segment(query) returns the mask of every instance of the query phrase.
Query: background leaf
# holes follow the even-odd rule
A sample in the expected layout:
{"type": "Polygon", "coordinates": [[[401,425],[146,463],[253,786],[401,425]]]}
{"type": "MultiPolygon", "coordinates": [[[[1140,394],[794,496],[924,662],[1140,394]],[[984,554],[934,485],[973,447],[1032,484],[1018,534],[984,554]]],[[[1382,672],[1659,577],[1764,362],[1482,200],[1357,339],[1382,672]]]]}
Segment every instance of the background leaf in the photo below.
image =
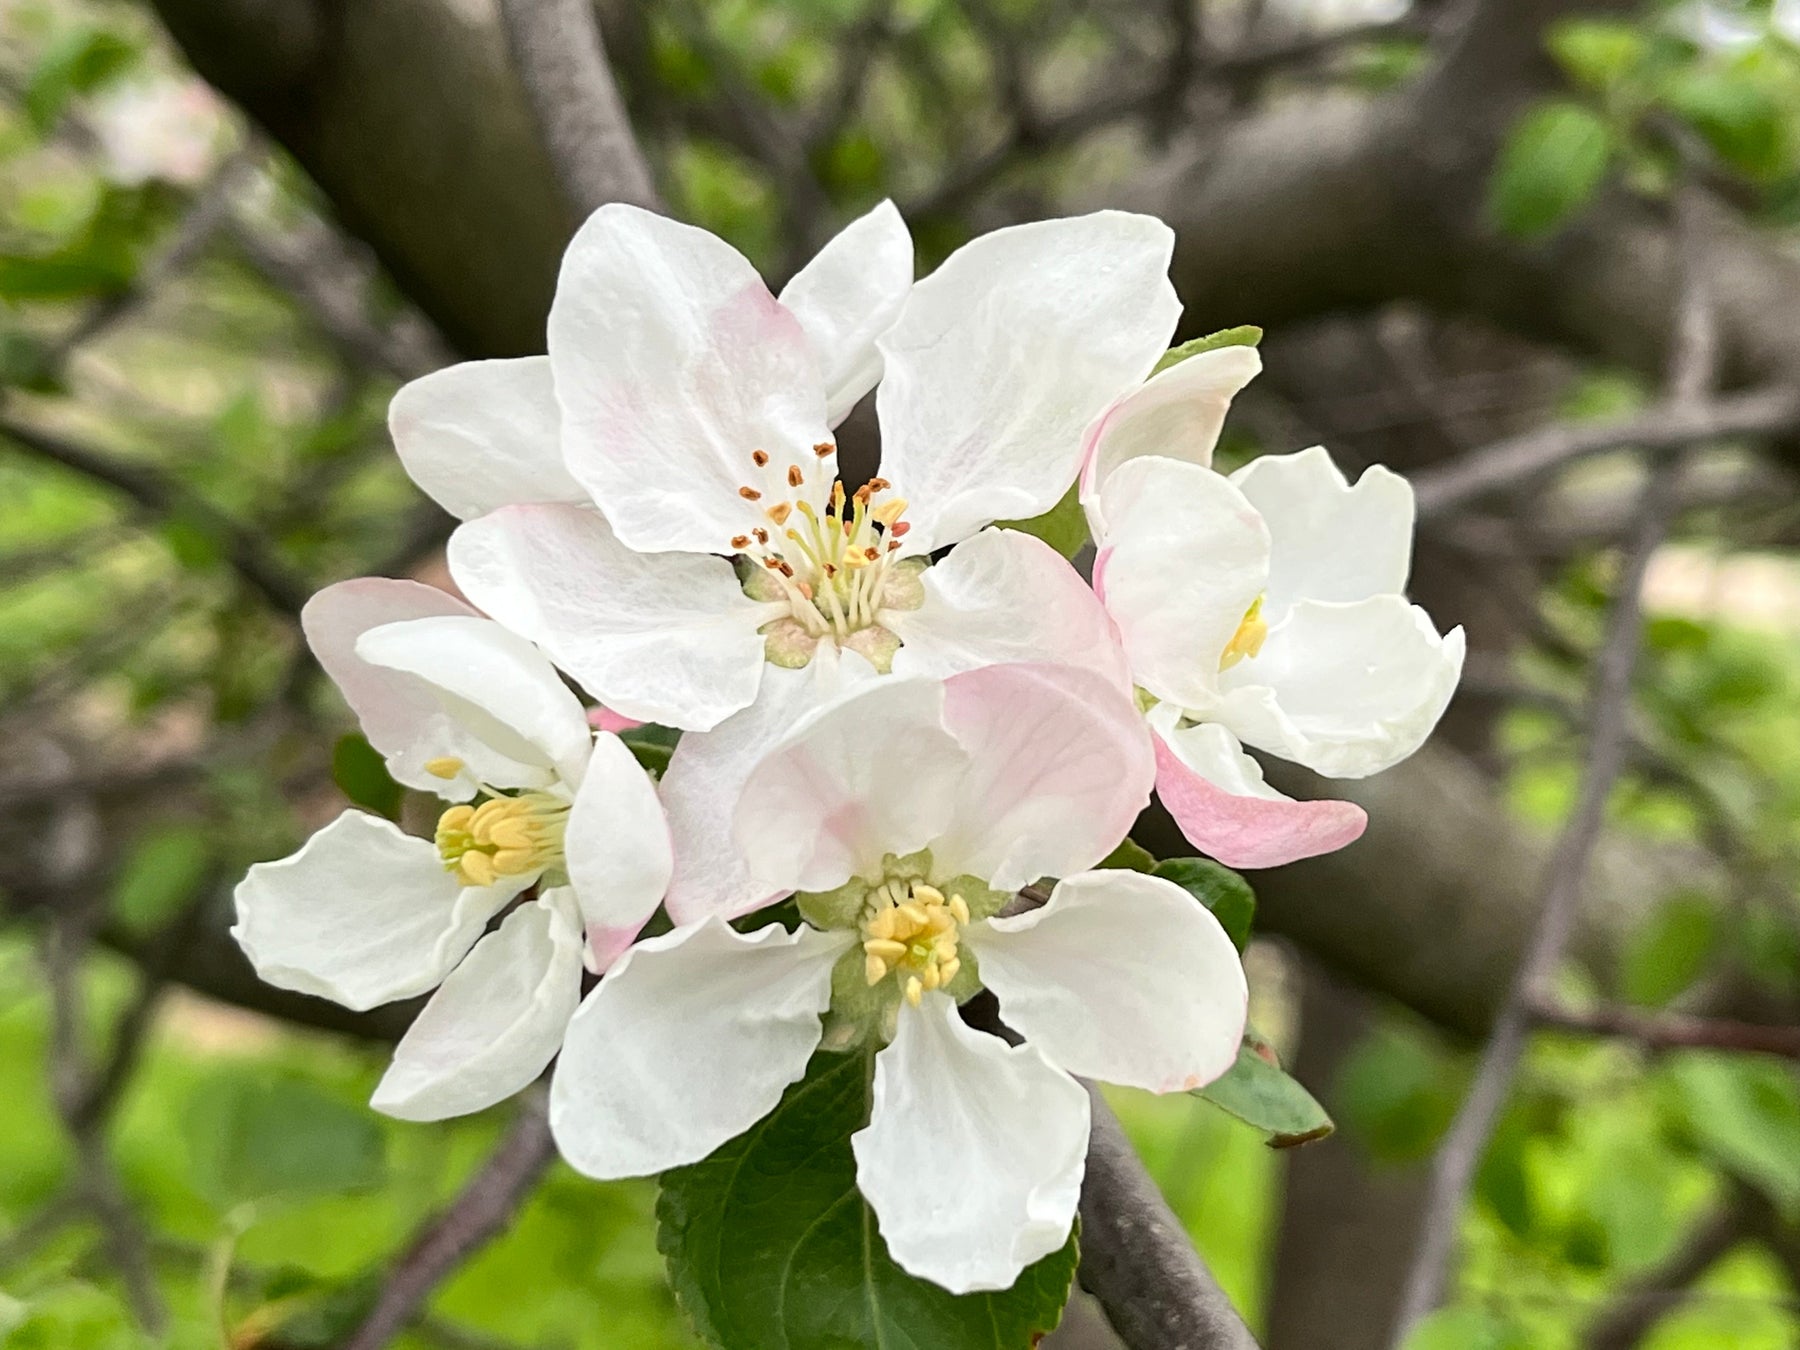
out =
{"type": "Polygon", "coordinates": [[[1549,100],[1528,111],[1513,130],[1501,152],[1491,185],[1489,203],[1491,217],[1502,230],[1523,238],[1539,237],[1556,229],[1591,199],[1603,181],[1612,153],[1612,135],[1603,118],[1581,104],[1565,100],[1549,100]]]}

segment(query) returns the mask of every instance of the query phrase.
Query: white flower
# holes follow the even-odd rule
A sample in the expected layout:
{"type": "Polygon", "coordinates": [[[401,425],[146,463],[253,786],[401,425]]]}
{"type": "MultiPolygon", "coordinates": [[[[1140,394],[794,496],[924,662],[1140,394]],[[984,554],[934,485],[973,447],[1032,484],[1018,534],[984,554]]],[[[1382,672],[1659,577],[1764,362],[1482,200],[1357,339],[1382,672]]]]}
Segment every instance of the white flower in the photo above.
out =
{"type": "Polygon", "coordinates": [[[485,612],[536,643],[599,701],[627,716],[703,732],[742,717],[719,738],[689,738],[678,750],[663,791],[680,856],[706,855],[719,865],[680,868],[668,904],[678,921],[755,907],[757,890],[714,829],[759,751],[846,668],[942,675],[1001,661],[1064,659],[1100,669],[1124,686],[1125,667],[1108,619],[1073,569],[1048,546],[1022,533],[983,527],[1048,511],[1076,478],[1085,426],[1122,390],[1141,380],[1164,350],[1179,308],[1166,274],[1173,235],[1154,219],[1112,212],[1005,229],[975,240],[914,286],[911,241],[897,212],[885,203],[837,236],[776,298],[737,251],[710,234],[625,205],[603,207],[570,244],[550,321],[548,358],[454,366],[403,388],[389,418],[397,447],[416,481],[466,522],[450,542],[449,561],[459,587],[485,612]],[[837,483],[833,426],[878,380],[884,475],[854,492],[837,483]]]}
{"type": "Polygon", "coordinates": [[[226,138],[227,121],[224,107],[204,80],[151,77],[113,84],[95,97],[89,119],[100,150],[106,176],[116,183],[135,187],[154,180],[195,188],[211,173],[226,138]]]}
{"type": "MultiPolygon", "coordinates": [[[[1359,835],[1366,819],[1350,802],[1290,800],[1267,786],[1245,743],[1332,777],[1359,778],[1385,769],[1414,752],[1436,724],[1455,690],[1465,651],[1461,629],[1440,636],[1423,610],[1404,599],[1413,524],[1413,494],[1403,478],[1376,466],[1351,486],[1322,448],[1257,459],[1227,479],[1208,468],[1211,444],[1184,446],[1180,459],[1153,453],[1155,437],[1132,433],[1130,409],[1113,413],[1128,444],[1109,447],[1104,429],[1092,454],[1104,466],[1083,479],[1098,549],[1093,581],[1124,642],[1134,682],[1159,702],[1150,715],[1159,761],[1158,793],[1194,844],[1233,866],[1268,866],[1343,846],[1359,835]]],[[[1193,358],[1149,381],[1134,399],[1191,364],[1225,365],[1230,348],[1193,358]]]]}
{"type": "Polygon", "coordinates": [[[287,859],[255,865],[237,888],[235,936],[263,980],[360,1010],[438,989],[402,1040],[372,1104],[402,1119],[435,1119],[481,1109],[524,1087],[546,1067],[579,1000],[584,949],[593,968],[602,969],[635,937],[665,891],[672,865],[669,838],[653,786],[624,744],[611,733],[592,734],[585,711],[544,658],[525,642],[442,592],[413,582],[367,579],[333,585],[312,598],[302,615],[306,636],[398,781],[455,802],[441,813],[433,840],[410,837],[380,818],[348,810],[287,859]],[[483,937],[489,922],[534,885],[539,894],[483,937]]]}
{"type": "Polygon", "coordinates": [[[859,1184],[893,1258],[907,1271],[958,1292],[1009,1287],[1023,1268],[1067,1241],[1084,1169],[1089,1105],[1077,1074],[1168,1093],[1211,1082],[1234,1062],[1245,1020],[1246,986],[1235,950],[1212,915],[1172,882],[1127,871],[1086,871],[1116,845],[1149,796],[1154,765],[1132,702],[1102,677],[1066,666],[993,666],[946,679],[875,679],[806,716],[754,769],[735,813],[734,830],[756,873],[776,894],[799,890],[803,926],[738,934],[717,916],[640,943],[622,958],[572,1020],[551,1093],[551,1126],[568,1161],[597,1178],[650,1173],[697,1161],[768,1113],[818,1048],[877,1038],[871,1122],[852,1139],[859,1184]],[[1025,1044],[1015,1047],[963,1024],[956,1005],[985,984],[1025,1044]],[[1020,886],[1046,875],[1061,877],[1043,908],[1004,919],[996,914],[1020,886]]]}

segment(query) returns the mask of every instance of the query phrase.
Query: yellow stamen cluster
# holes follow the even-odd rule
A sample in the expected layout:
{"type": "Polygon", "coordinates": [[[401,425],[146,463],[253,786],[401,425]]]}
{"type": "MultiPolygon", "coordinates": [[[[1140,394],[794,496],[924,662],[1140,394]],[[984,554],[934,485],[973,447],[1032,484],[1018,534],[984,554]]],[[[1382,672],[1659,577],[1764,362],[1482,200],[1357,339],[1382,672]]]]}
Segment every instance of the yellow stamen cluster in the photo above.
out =
{"type": "Polygon", "coordinates": [[[1251,605],[1220,658],[1219,669],[1223,671],[1231,668],[1243,660],[1256,657],[1262,648],[1269,632],[1269,626],[1262,616],[1263,597],[1259,596],[1251,605]]]}
{"type": "Polygon", "coordinates": [[[491,886],[501,877],[535,874],[562,862],[564,831],[569,805],[565,800],[546,792],[525,792],[515,796],[495,796],[477,805],[460,804],[443,811],[436,828],[435,842],[446,867],[468,886],[491,886]]]}
{"type": "MultiPolygon", "coordinates": [[[[902,518],[908,502],[898,497],[875,501],[892,486],[879,477],[848,494],[840,480],[833,482],[828,507],[820,514],[809,500],[787,495],[805,486],[808,470],[796,462],[777,467],[761,449],[751,457],[763,489],[746,485],[738,490],[744,500],[758,504],[770,525],[730,537],[730,551],[744,554],[767,571],[784,594],[794,618],[810,637],[840,639],[874,624],[883,599],[890,559],[910,526],[902,518]]],[[[812,448],[816,458],[823,461],[836,451],[828,441],[812,448]]]]}
{"type": "Polygon", "coordinates": [[[960,929],[970,921],[970,910],[960,894],[946,898],[940,890],[921,882],[889,881],[870,897],[861,925],[866,979],[871,988],[893,973],[906,999],[916,1007],[926,992],[947,986],[962,967],[958,951],[960,929]]]}

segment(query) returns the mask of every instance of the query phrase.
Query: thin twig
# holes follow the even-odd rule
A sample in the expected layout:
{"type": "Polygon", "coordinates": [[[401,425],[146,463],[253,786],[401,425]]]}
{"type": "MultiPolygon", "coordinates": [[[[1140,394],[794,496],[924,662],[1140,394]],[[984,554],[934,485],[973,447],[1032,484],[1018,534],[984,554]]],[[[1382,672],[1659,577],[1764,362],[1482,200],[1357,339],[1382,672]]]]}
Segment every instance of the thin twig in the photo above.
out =
{"type": "Polygon", "coordinates": [[[608,202],[624,202],[660,210],[660,200],[609,68],[592,0],[501,0],[501,15],[514,61],[566,200],[581,218],[608,202]]]}
{"type": "Polygon", "coordinates": [[[1531,1010],[1538,1025],[1573,1033],[1624,1038],[1654,1050],[1697,1048],[1761,1054],[1800,1060],[1800,1026],[1756,1023],[1667,1012],[1651,1012],[1625,1007],[1602,1007],[1580,1011],[1541,1000],[1531,1010]]]}
{"type": "MultiPolygon", "coordinates": [[[[1588,867],[1602,829],[1607,801],[1631,751],[1631,687],[1640,649],[1643,583],[1652,555],[1663,538],[1679,501],[1683,458],[1655,467],[1645,488],[1592,680],[1590,738],[1577,803],[1549,861],[1537,926],[1479,1062],[1468,1093],[1434,1159],[1416,1251],[1399,1306],[1391,1343],[1399,1350],[1413,1330],[1442,1300],[1460,1219],[1479,1161],[1508,1096],[1531,1029],[1534,1011],[1566,951],[1588,867]]],[[[1711,378],[1716,351],[1715,328],[1703,269],[1686,266],[1669,383],[1672,399],[1684,408],[1698,402],[1711,378]]]]}
{"type": "Polygon", "coordinates": [[[539,1086],[521,1095],[518,1114],[485,1164],[445,1211],[426,1222],[388,1275],[370,1313],[340,1350],[380,1350],[413,1320],[439,1282],[469,1256],[504,1229],[552,1159],[554,1150],[547,1119],[547,1094],[539,1086]]]}

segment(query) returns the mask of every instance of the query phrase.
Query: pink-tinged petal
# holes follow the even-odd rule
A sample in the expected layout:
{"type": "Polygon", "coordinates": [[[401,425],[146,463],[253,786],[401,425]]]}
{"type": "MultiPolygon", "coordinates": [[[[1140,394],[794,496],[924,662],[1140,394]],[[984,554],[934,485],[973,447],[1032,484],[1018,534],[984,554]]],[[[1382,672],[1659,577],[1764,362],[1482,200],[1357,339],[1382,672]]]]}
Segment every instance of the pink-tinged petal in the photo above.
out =
{"type": "Polygon", "coordinates": [[[643,721],[625,716],[611,709],[604,707],[596,707],[589,710],[589,724],[598,730],[617,734],[646,725],[643,721]]]}
{"type": "Polygon", "coordinates": [[[262,979],[280,988],[318,996],[359,1011],[422,993],[438,984],[466,954],[490,918],[531,882],[531,877],[510,878],[488,888],[464,888],[446,871],[432,842],[404,834],[389,821],[347,810],[287,858],[254,865],[235,889],[236,923],[231,932],[262,979]]]}
{"type": "Polygon", "coordinates": [[[918,609],[885,611],[881,620],[903,643],[893,662],[893,673],[943,677],[988,665],[1052,661],[1090,669],[1126,691],[1131,682],[1116,629],[1096,595],[1070,563],[1043,541],[1016,531],[988,528],[963,541],[921,575],[925,601],[918,609]]]}
{"type": "Polygon", "coordinates": [[[672,918],[681,925],[716,915],[732,919],[784,897],[786,890],[753,877],[725,822],[730,821],[753,767],[809,712],[852,685],[880,678],[864,660],[824,647],[809,666],[802,669],[768,668],[757,701],[707,734],[682,737],[659,784],[674,843],[675,872],[665,903],[672,918]]]}
{"type": "Polygon", "coordinates": [[[1231,481],[1265,520],[1273,542],[1263,618],[1274,627],[1298,601],[1350,602],[1403,592],[1410,566],[1414,513],[1413,491],[1407,481],[1380,465],[1369,467],[1352,487],[1322,446],[1294,454],[1260,457],[1231,475],[1231,481]]]}
{"type": "Polygon", "coordinates": [[[1131,458],[1154,455],[1209,467],[1233,398],[1262,370],[1261,359],[1255,347],[1231,346],[1197,354],[1160,372],[1113,403],[1088,430],[1081,495],[1095,539],[1106,533],[1100,487],[1113,470],[1131,458]]]}
{"type": "Polygon", "coordinates": [[[309,647],[357,716],[367,740],[387,761],[390,774],[407,786],[455,798],[472,796],[478,785],[465,774],[449,781],[426,773],[424,762],[448,753],[450,730],[445,712],[428,685],[404,673],[369,664],[356,655],[356,643],[364,632],[390,623],[435,616],[475,617],[476,611],[448,593],[414,581],[383,578],[358,578],[330,585],[314,595],[302,609],[301,624],[309,647]]]}
{"type": "Polygon", "coordinates": [[[760,510],[777,499],[803,496],[822,509],[836,465],[829,450],[822,459],[814,447],[831,444],[823,381],[802,325],[768,290],[749,262],[727,243],[699,229],[626,205],[603,206],[580,229],[566,252],[548,324],[549,353],[562,412],[564,456],[572,476],[586,487],[625,545],[645,552],[735,553],[728,541],[767,523],[760,510]],[[806,482],[797,493],[786,486],[790,466],[799,466],[806,482]],[[751,455],[760,450],[769,457],[765,467],[754,466],[751,455]]]}
{"type": "Polygon", "coordinates": [[[1240,749],[1231,732],[1214,723],[1189,728],[1166,728],[1155,735],[1158,797],[1192,845],[1209,856],[1233,868],[1266,868],[1335,851],[1359,839],[1367,824],[1366,812],[1354,803],[1331,799],[1296,801],[1265,784],[1260,766],[1240,749]]]}
{"type": "Polygon", "coordinates": [[[1248,989],[1239,955],[1215,916],[1172,881],[1124,869],[1080,873],[1060,880],[1043,908],[977,924],[965,936],[979,959],[982,980],[998,997],[1005,1022],[1065,1072],[1158,1093],[1191,1090],[1216,1080],[1235,1063],[1246,1022],[1248,989]]]}
{"type": "Polygon", "coordinates": [[[453,577],[468,597],[499,622],[530,639],[598,701],[628,716],[691,730],[709,730],[754,699],[764,668],[764,639],[757,629],[788,610],[746,597],[729,561],[703,553],[639,553],[620,542],[599,513],[567,504],[507,507],[457,528],[446,551],[453,577]]]}
{"type": "Polygon", "coordinates": [[[376,1110],[403,1120],[433,1121],[476,1112],[514,1095],[538,1077],[555,1055],[581,998],[581,936],[571,897],[554,888],[535,902],[509,913],[496,932],[483,937],[427,1003],[396,1048],[393,1061],[369,1103],[376,1110]]]}
{"type": "Polygon", "coordinates": [[[889,676],[866,684],[803,717],[751,770],[732,818],[732,833],[753,877],[776,891],[828,891],[855,876],[876,877],[885,854],[906,855],[931,844],[949,825],[960,785],[982,771],[945,725],[946,685],[936,680],[889,676]]]}
{"type": "Polygon", "coordinates": [[[1301,600],[1270,633],[1260,653],[1221,674],[1222,696],[1211,715],[1249,745],[1291,760],[1328,777],[1362,778],[1394,765],[1414,752],[1434,728],[1457,689],[1466,645],[1461,628],[1440,637],[1427,613],[1396,595],[1380,595],[1345,605],[1301,600]]]}
{"type": "Polygon", "coordinates": [[[913,241],[898,211],[890,201],[884,201],[838,233],[781,291],[779,301],[799,319],[826,385],[828,422],[835,427],[880,379],[882,364],[875,340],[895,321],[914,280],[913,241]]]}
{"type": "Polygon", "coordinates": [[[910,502],[907,551],[921,555],[964,538],[997,519],[1028,519],[1051,509],[1075,481],[1082,462],[1084,429],[1121,391],[1143,380],[1165,350],[1181,306],[1166,275],[1174,238],[1167,226],[1147,216],[1107,212],[1009,227],[974,239],[913,288],[897,322],[879,342],[885,367],[877,398],[883,445],[882,472],[910,502]]]}
{"type": "Polygon", "coordinates": [[[699,1160],[773,1110],[788,1084],[800,1078],[820,1039],[822,1015],[830,1003],[831,967],[848,947],[850,935],[802,928],[790,934],[775,924],[745,935],[714,919],[637,943],[614,965],[571,1020],[552,1082],[549,1123],[563,1157],[580,1172],[601,1179],[648,1175],[699,1160]]]}
{"type": "Polygon", "coordinates": [[[587,500],[587,493],[568,473],[561,454],[560,417],[547,356],[515,359],[471,361],[447,367],[403,385],[389,405],[389,428],[402,464],[417,484],[451,514],[465,520],[510,503],[587,500]]]}
{"type": "Polygon", "coordinates": [[[1117,846],[1149,799],[1154,779],[1154,758],[1147,729],[1130,696],[1099,675],[1074,667],[1038,664],[989,667],[953,676],[944,683],[944,719],[970,765],[957,779],[947,825],[931,844],[935,867],[944,875],[973,874],[1006,892],[1043,877],[1065,875],[1091,867],[1117,846]]]}
{"type": "Polygon", "coordinates": [[[1030,1045],[1016,1047],[964,1025],[951,998],[932,992],[918,1009],[901,1007],[895,1040],[877,1055],[870,1125],[851,1137],[859,1188],[871,1206],[890,1255],[906,1272],[958,1293],[1009,1288],[1027,1265],[1061,1248],[1070,1234],[1084,1171],[1091,1108],[1085,1090],[1030,1045]]]}
{"type": "Polygon", "coordinates": [[[662,901],[672,875],[673,859],[670,833],[653,782],[629,749],[616,735],[602,731],[597,737],[585,777],[573,803],[565,832],[566,866],[589,938],[591,965],[601,972],[631,943],[662,901]]]}
{"type": "Polygon", "coordinates": [[[357,640],[356,653],[365,662],[412,676],[430,688],[458,739],[443,752],[465,760],[466,770],[488,786],[540,788],[559,782],[572,791],[581,784],[592,740],[585,710],[544,656],[524,638],[489,619],[447,615],[394,623],[369,630],[357,640]]]}
{"type": "Polygon", "coordinates": [[[1228,481],[1208,468],[1150,455],[1127,461],[1109,475],[1102,494],[1108,526],[1097,583],[1124,645],[1134,681],[1158,698],[1199,713],[1217,703],[1221,658],[1268,580],[1268,531],[1253,508],[1228,481]]]}

